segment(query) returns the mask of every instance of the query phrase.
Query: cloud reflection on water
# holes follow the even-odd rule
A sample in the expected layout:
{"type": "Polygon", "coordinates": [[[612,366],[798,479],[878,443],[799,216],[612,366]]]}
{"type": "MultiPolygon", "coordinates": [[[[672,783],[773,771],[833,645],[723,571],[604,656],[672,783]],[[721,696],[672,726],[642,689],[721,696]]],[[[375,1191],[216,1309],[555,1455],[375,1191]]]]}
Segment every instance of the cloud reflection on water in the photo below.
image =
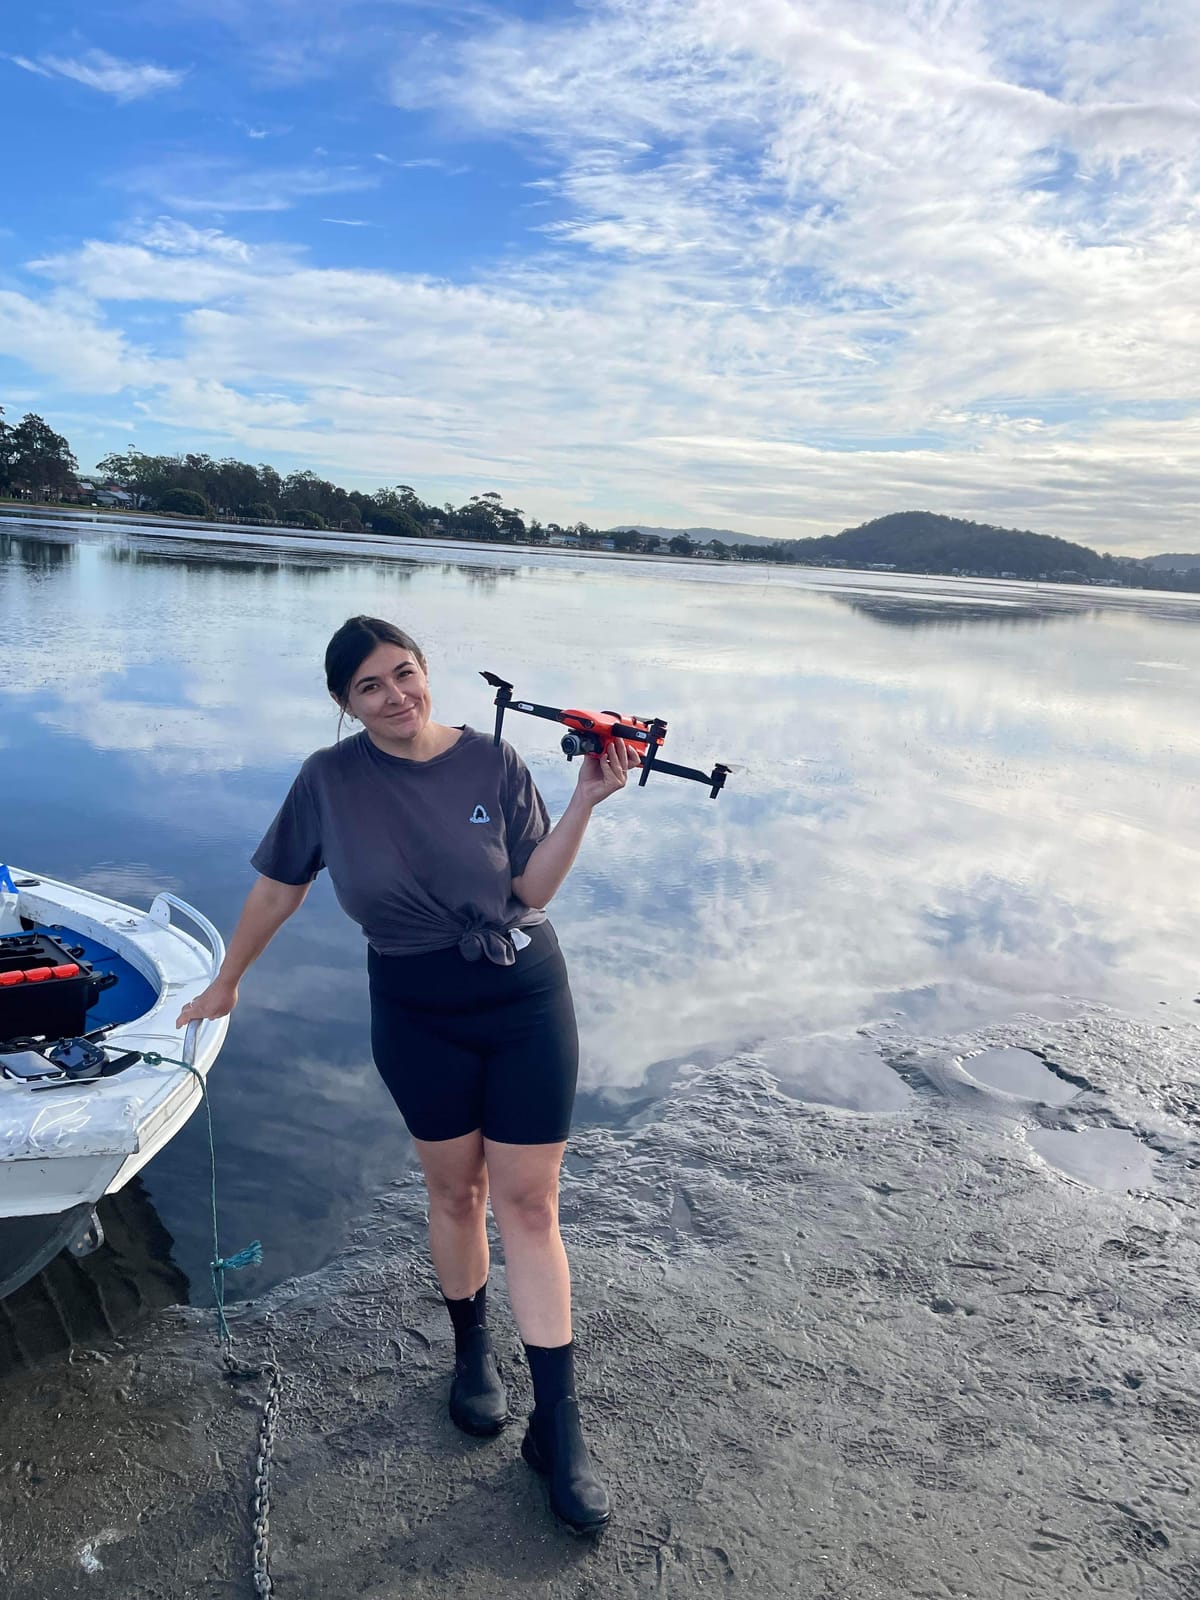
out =
{"type": "MultiPolygon", "coordinates": [[[[851,1030],[903,1012],[929,1030],[1025,1008],[1065,993],[1132,1004],[1189,995],[1200,913],[1190,892],[1200,860],[1200,740],[1193,712],[1200,669],[1200,608],[1173,606],[1163,614],[1083,592],[996,607],[960,585],[893,577],[864,600],[861,579],[749,569],[708,574],[672,567],[498,558],[393,562],[223,551],[197,563],[179,546],[146,549],[97,533],[48,563],[41,538],[8,541],[0,598],[8,640],[0,734],[22,734],[35,760],[40,729],[102,788],[122,773],[131,834],[144,814],[197,874],[204,854],[235,879],[298,762],[336,730],[320,671],[325,638],[348,613],[392,615],[426,645],[440,718],[490,728],[491,695],[476,674],[486,666],[544,703],[614,705],[669,718],[671,758],[704,767],[718,757],[740,768],[717,804],[696,787],[661,778],[597,811],[583,857],[553,912],[574,966],[589,1088],[637,1085],[653,1062],[717,1042],[851,1030]],[[1147,682],[1132,670],[1149,659],[1161,669],[1147,682]]],[[[557,813],[574,782],[551,725],[511,715],[506,726],[557,813]]],[[[360,960],[354,931],[341,928],[334,967],[360,960]]],[[[5,809],[19,839],[21,795],[10,791],[5,809]]],[[[77,817],[79,860],[97,847],[77,817]]]]}

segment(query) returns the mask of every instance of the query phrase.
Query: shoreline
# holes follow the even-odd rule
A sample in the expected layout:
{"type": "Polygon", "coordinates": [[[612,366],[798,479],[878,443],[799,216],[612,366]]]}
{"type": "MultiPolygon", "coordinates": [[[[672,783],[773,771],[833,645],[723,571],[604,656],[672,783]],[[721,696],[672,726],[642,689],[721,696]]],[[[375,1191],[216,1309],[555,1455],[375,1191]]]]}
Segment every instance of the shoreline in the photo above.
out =
{"type": "MultiPolygon", "coordinates": [[[[390,1186],[333,1265],[234,1309],[235,1352],[245,1361],[272,1347],[286,1375],[271,1507],[273,1572],[281,1593],[476,1600],[744,1593],[751,1600],[894,1600],[1098,1592],[1115,1600],[1181,1600],[1200,1581],[1200,1534],[1193,1507],[1200,1410],[1194,1398],[1195,1333],[1200,1324],[1200,1242],[1193,1176],[1200,1158],[1200,1105],[1187,1086],[1200,1028],[1137,1024],[1092,1005],[1055,1024],[1032,1016],[956,1038],[926,1039],[881,1029],[875,1045],[914,1095],[902,1111],[858,1114],[790,1099],[752,1053],[688,1074],[648,1122],[620,1131],[591,1128],[572,1138],[562,1190],[563,1229],[574,1269],[584,1425],[614,1494],[614,1524],[597,1542],[574,1541],[551,1520],[542,1485],[519,1460],[520,1425],[489,1442],[465,1439],[444,1413],[453,1343],[425,1252],[423,1190],[415,1173],[390,1186]],[[1037,1158],[1028,1133],[1125,1127],[1153,1154],[1154,1180],[1135,1194],[1075,1184],[1037,1158]],[[979,1088],[962,1071],[963,1056],[984,1047],[1029,1049],[1079,1092],[1058,1108],[979,1088]]],[[[10,1600],[85,1592],[105,1600],[250,1593],[250,1491],[259,1395],[221,1378],[210,1310],[174,1308],[123,1339],[6,1384],[7,1472],[0,1481],[0,1565],[10,1600]]],[[[492,1323],[517,1414],[527,1409],[528,1387],[497,1261],[492,1323]]]]}
{"type": "Polygon", "coordinates": [[[667,551],[647,553],[577,549],[547,544],[474,541],[451,538],[426,538],[294,528],[281,525],[224,524],[174,519],[165,523],[149,514],[102,508],[41,510],[0,503],[0,530],[6,520],[25,519],[52,528],[59,517],[59,526],[110,527],[116,532],[159,534],[199,543],[256,544],[263,547],[367,554],[373,559],[400,556],[405,559],[422,550],[464,550],[546,555],[572,560],[584,558],[637,563],[668,562],[688,570],[751,568],[802,574],[828,574],[846,579],[927,580],[1047,593],[1066,592],[1119,597],[1138,596],[1195,603],[1200,601],[1200,591],[1068,582],[1017,577],[1009,578],[910,571],[897,566],[892,572],[865,567],[783,563],[752,558],[724,561],[674,555],[667,551]]]}

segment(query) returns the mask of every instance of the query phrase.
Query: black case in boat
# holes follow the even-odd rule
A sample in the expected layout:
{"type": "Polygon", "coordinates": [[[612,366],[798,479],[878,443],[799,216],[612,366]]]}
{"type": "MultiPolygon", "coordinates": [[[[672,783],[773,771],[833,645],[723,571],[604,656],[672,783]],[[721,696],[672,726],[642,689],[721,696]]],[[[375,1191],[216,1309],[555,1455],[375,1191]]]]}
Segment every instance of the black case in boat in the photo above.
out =
{"type": "Polygon", "coordinates": [[[0,986],[0,1042],[34,1035],[58,1040],[83,1034],[87,1028],[86,1014],[106,983],[94,975],[92,967],[51,936],[33,932],[0,936],[0,974],[73,965],[78,967],[78,975],[0,986]]]}

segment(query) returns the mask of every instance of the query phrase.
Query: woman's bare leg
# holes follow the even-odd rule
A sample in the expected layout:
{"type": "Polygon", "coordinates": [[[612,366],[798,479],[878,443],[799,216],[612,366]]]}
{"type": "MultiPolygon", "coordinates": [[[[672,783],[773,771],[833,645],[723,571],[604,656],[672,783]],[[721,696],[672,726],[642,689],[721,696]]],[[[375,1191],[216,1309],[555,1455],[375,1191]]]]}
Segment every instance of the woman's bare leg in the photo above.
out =
{"type": "Polygon", "coordinates": [[[488,1179],[482,1134],[478,1131],[461,1137],[443,1141],[413,1140],[425,1176],[430,1208],[429,1233],[432,1262],[445,1298],[455,1300],[473,1296],[489,1277],[489,1254],[486,1227],[488,1179]]]}
{"type": "Polygon", "coordinates": [[[504,1245],[509,1298],[523,1341],[529,1345],[552,1347],[568,1344],[572,1338],[569,1268],[558,1225],[558,1183],[565,1142],[542,1145],[515,1145],[486,1140],[482,1141],[492,1208],[504,1245]]]}

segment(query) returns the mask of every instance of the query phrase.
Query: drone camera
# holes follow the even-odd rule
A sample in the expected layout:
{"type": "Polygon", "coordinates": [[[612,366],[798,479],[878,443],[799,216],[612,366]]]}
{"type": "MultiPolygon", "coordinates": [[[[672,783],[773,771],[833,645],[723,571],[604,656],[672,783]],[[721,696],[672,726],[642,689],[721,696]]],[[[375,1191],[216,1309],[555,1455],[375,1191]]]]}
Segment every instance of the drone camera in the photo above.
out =
{"type": "Polygon", "coordinates": [[[603,751],[603,741],[597,734],[585,732],[572,732],[563,736],[560,742],[563,751],[570,760],[578,755],[599,754],[603,751]]]}

